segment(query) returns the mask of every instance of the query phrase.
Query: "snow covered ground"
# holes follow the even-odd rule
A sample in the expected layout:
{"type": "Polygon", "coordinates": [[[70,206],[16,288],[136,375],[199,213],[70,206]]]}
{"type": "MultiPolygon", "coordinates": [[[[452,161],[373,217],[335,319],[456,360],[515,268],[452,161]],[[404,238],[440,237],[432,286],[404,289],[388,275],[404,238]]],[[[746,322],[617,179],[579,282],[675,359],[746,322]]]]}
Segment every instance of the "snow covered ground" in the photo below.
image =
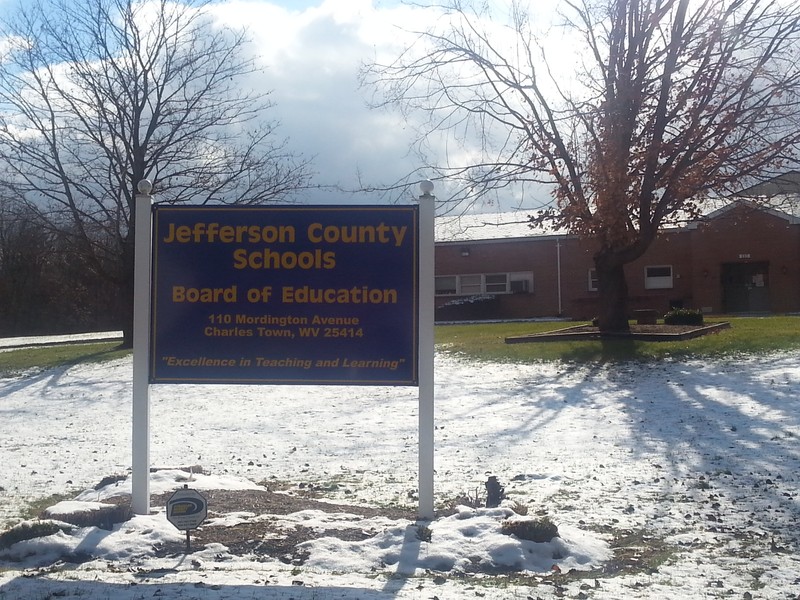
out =
{"type": "Polygon", "coordinates": [[[116,331],[114,332],[96,332],[80,334],[69,334],[54,336],[22,336],[16,337],[0,338],[0,351],[10,350],[20,348],[39,346],[47,346],[85,342],[107,341],[122,340],[122,331],[116,331]]]}
{"type": "MultiPolygon", "coordinates": [[[[61,598],[138,599],[156,597],[188,599],[383,599],[689,598],[800,598],[800,361],[794,352],[724,360],[582,365],[556,362],[531,365],[478,363],[439,353],[436,360],[436,505],[455,509],[430,523],[311,509],[279,516],[247,510],[218,514],[211,503],[203,530],[244,522],[270,521],[277,531],[303,526],[321,533],[303,544],[306,559],[298,564],[233,552],[222,544],[193,548],[191,553],[155,551],[184,541],[184,534],[167,522],[163,509],[107,529],[80,527],[0,548],[0,596],[2,600],[61,598]],[[558,526],[560,538],[537,544],[500,533],[504,520],[546,516],[558,526]],[[470,508],[464,498],[485,497],[484,483],[491,474],[501,480],[508,498],[498,509],[470,508]],[[343,527],[365,531],[359,540],[347,541],[331,533],[343,527]],[[529,516],[515,515],[522,505],[529,516]]],[[[152,464],[164,468],[152,475],[153,494],[178,489],[186,483],[197,489],[264,489],[259,482],[292,496],[314,487],[330,502],[371,507],[416,506],[417,468],[416,388],[307,386],[158,386],[152,388],[152,464]],[[204,474],[188,475],[176,467],[201,464],[204,474]]],[[[125,359],[99,365],[80,365],[0,380],[0,531],[15,525],[29,500],[66,493],[84,509],[131,488],[129,479],[95,490],[102,477],[127,474],[131,459],[131,360],[125,359]]]]}

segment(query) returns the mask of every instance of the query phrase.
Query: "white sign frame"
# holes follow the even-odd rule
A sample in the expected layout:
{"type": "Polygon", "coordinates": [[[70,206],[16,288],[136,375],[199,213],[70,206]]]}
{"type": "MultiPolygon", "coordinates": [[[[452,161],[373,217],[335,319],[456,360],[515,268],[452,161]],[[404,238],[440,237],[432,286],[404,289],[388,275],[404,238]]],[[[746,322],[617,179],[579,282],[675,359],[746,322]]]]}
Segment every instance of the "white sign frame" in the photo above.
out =
{"type": "MultiPolygon", "coordinates": [[[[144,180],[139,182],[135,205],[135,243],[132,407],[132,485],[131,508],[134,514],[145,515],[150,513],[150,386],[149,382],[151,309],[152,263],[152,209],[151,182],[144,180]]],[[[418,517],[422,520],[431,520],[435,517],[434,504],[434,254],[435,250],[434,231],[435,200],[432,181],[423,181],[420,185],[419,212],[418,319],[419,463],[418,517]]]]}

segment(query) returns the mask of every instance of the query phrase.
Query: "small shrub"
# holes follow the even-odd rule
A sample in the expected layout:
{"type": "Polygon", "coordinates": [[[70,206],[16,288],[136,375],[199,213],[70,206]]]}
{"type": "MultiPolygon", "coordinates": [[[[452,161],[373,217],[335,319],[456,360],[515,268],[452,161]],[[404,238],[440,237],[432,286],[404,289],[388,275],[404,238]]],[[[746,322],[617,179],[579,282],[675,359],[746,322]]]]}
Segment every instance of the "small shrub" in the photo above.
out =
{"type": "Polygon", "coordinates": [[[510,508],[517,514],[523,516],[527,516],[529,511],[527,506],[517,501],[514,501],[510,508]]]}
{"type": "Polygon", "coordinates": [[[423,525],[418,525],[416,535],[417,539],[421,541],[430,543],[432,539],[432,531],[429,526],[423,525]]]}
{"type": "Polygon", "coordinates": [[[486,507],[491,508],[498,507],[505,498],[506,499],[504,486],[501,485],[497,476],[490,476],[485,484],[487,494],[486,507]]]}
{"type": "Polygon", "coordinates": [[[473,494],[467,493],[457,496],[447,503],[447,507],[451,510],[462,505],[471,508],[479,508],[485,506],[480,496],[479,490],[476,488],[473,494]]]}
{"type": "Polygon", "coordinates": [[[665,325],[703,325],[704,321],[704,317],[702,312],[698,310],[686,309],[674,309],[665,314],[664,320],[665,325]]]}
{"type": "Polygon", "coordinates": [[[503,522],[501,526],[501,533],[508,535],[513,535],[517,538],[532,541],[538,543],[550,542],[554,537],[560,537],[557,526],[547,517],[536,519],[510,519],[503,522]]]}

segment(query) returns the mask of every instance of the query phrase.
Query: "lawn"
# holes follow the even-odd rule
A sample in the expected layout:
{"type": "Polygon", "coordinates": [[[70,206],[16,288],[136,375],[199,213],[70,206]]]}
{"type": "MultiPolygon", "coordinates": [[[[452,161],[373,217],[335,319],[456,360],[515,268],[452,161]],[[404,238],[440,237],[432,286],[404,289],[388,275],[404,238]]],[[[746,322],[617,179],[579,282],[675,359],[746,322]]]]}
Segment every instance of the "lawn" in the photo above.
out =
{"type": "Polygon", "coordinates": [[[40,370],[62,365],[96,362],[100,362],[117,358],[130,354],[130,350],[119,349],[119,342],[63,344],[51,346],[41,346],[2,351],[0,355],[0,376],[5,377],[23,373],[30,370],[40,370]]]}
{"type": "Polygon", "coordinates": [[[572,362],[630,360],[655,360],[671,358],[702,357],[728,357],[740,354],[749,354],[800,348],[800,316],[738,317],[715,317],[706,320],[706,324],[728,321],[732,327],[716,333],[685,341],[649,342],[613,339],[560,342],[540,342],[516,344],[505,344],[505,337],[545,332],[572,326],[577,323],[559,321],[541,322],[512,322],[437,326],[436,331],[437,350],[458,354],[477,359],[526,363],[545,360],[564,360],[572,362]]]}
{"type": "MultiPolygon", "coordinates": [[[[505,337],[544,332],[569,327],[578,323],[558,321],[483,323],[456,325],[438,325],[435,332],[437,351],[467,356],[476,359],[524,363],[552,360],[563,360],[571,362],[627,360],[652,360],[705,356],[715,358],[782,350],[800,349],[800,316],[771,316],[767,317],[716,317],[706,320],[707,324],[728,321],[732,326],[717,333],[690,340],[671,342],[653,342],[614,340],[599,340],[505,344],[505,337]]],[[[0,352],[0,376],[8,376],[32,369],[42,369],[60,365],[104,361],[128,355],[131,351],[119,349],[118,342],[104,342],[29,348],[0,352]]]]}

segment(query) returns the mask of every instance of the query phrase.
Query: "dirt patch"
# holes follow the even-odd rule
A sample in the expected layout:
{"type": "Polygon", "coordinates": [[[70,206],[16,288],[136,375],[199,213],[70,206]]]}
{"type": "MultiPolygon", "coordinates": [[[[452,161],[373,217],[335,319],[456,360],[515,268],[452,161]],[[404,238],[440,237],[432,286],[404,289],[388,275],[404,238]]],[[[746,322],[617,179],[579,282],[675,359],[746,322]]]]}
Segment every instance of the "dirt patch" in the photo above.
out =
{"type": "MultiPolygon", "coordinates": [[[[233,512],[252,512],[258,514],[286,515],[304,510],[318,510],[331,513],[340,512],[367,517],[382,516],[392,519],[414,519],[415,515],[413,509],[393,507],[376,508],[322,501],[311,497],[284,492],[276,492],[268,490],[254,489],[250,490],[211,490],[202,492],[208,502],[209,515],[220,515],[233,512]]],[[[165,507],[167,501],[173,492],[152,496],[151,502],[154,507],[165,507]]]]}
{"type": "MultiPolygon", "coordinates": [[[[286,527],[277,517],[307,510],[315,510],[331,513],[344,513],[367,518],[381,516],[389,519],[414,521],[416,514],[411,508],[390,507],[378,508],[353,505],[346,505],[323,501],[304,495],[255,489],[251,490],[211,490],[202,492],[208,502],[209,519],[232,513],[252,513],[260,517],[251,521],[246,519],[234,525],[213,525],[207,523],[191,532],[191,549],[201,549],[211,544],[220,544],[228,548],[229,553],[235,555],[252,555],[255,560],[273,558],[292,565],[303,565],[308,555],[297,547],[304,542],[326,536],[335,537],[347,541],[358,541],[367,539],[379,533],[358,526],[325,530],[314,529],[300,525],[286,527]]],[[[154,549],[157,557],[185,554],[185,543],[163,544],[154,549]]],[[[154,509],[164,508],[172,492],[152,496],[151,504],[154,509]]],[[[121,496],[105,500],[110,503],[126,506],[130,504],[130,496],[121,496]]]]}
{"type": "MultiPolygon", "coordinates": [[[[303,547],[303,543],[323,537],[333,537],[346,541],[363,541],[380,534],[379,528],[361,525],[358,518],[382,517],[387,519],[412,523],[416,520],[415,510],[405,507],[371,507],[329,502],[313,497],[314,490],[271,491],[266,489],[206,490],[202,492],[208,502],[209,519],[201,527],[190,532],[189,556],[216,543],[221,550],[211,558],[191,557],[198,567],[206,560],[217,562],[230,560],[232,556],[246,556],[257,562],[276,560],[293,567],[302,567],[310,555],[303,547]],[[281,517],[307,510],[354,515],[350,526],[331,528],[310,527],[286,521],[281,517]],[[242,518],[232,524],[213,524],[213,519],[234,514],[242,518]]],[[[447,576],[464,578],[479,575],[505,576],[516,582],[534,586],[546,581],[557,587],[572,581],[598,579],[612,577],[624,572],[654,572],[662,562],[670,557],[673,550],[658,539],[635,532],[616,532],[610,527],[602,532],[611,536],[614,558],[604,567],[587,571],[572,570],[563,573],[559,570],[544,574],[524,573],[515,568],[476,563],[461,573],[451,573],[447,576]]],[[[178,557],[188,554],[184,540],[154,545],[153,554],[158,557],[178,557]]],[[[103,500],[123,512],[130,511],[130,496],[123,495],[103,500]]],[[[152,512],[162,510],[174,491],[151,496],[152,512]]],[[[91,561],[91,555],[81,557],[71,556],[66,558],[71,562],[91,561]]],[[[437,518],[453,514],[454,507],[437,512],[437,518]]]]}

